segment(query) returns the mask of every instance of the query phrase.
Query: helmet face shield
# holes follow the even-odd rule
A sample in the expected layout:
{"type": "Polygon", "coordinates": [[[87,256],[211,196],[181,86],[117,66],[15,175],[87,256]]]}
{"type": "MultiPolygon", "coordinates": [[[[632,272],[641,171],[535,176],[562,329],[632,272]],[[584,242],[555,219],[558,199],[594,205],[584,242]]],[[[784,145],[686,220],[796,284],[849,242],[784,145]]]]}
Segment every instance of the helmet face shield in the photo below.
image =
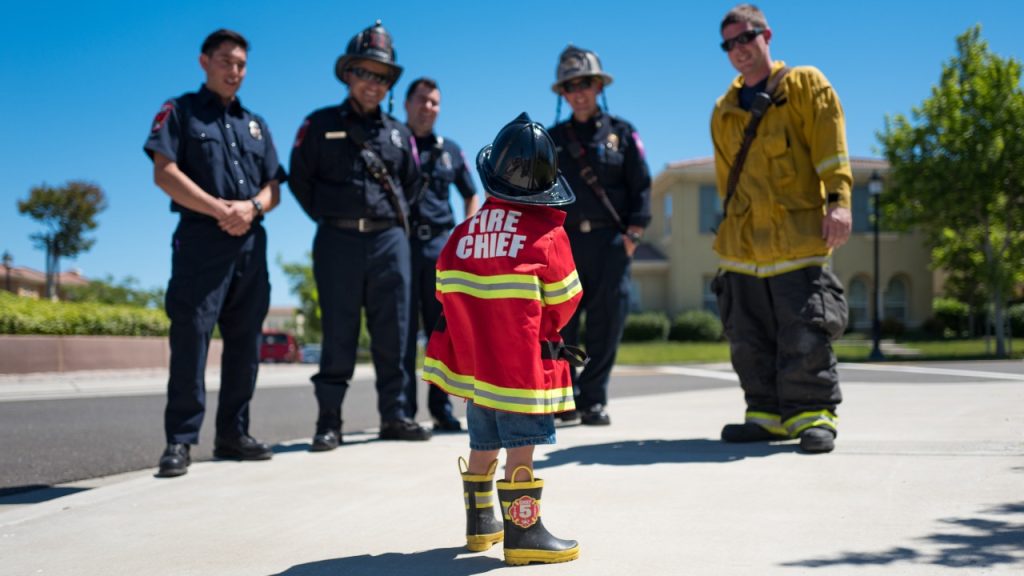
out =
{"type": "Polygon", "coordinates": [[[603,70],[599,57],[592,51],[570,45],[560,54],[559,63],[556,69],[556,81],[552,86],[552,91],[561,95],[564,84],[578,78],[587,77],[599,77],[604,87],[610,85],[614,78],[603,70]]]}
{"type": "Polygon", "coordinates": [[[349,41],[345,53],[337,59],[335,69],[336,77],[344,83],[344,72],[359,60],[371,60],[387,66],[389,70],[390,84],[394,86],[404,69],[396,64],[396,52],[393,46],[392,37],[382,25],[379,19],[375,24],[361,31],[349,41]]]}
{"type": "Polygon", "coordinates": [[[501,129],[492,144],[484,147],[477,156],[478,173],[487,192],[501,199],[518,203],[554,206],[566,205],[575,201],[575,196],[558,170],[556,145],[542,125],[534,123],[525,112],[501,129]]]}

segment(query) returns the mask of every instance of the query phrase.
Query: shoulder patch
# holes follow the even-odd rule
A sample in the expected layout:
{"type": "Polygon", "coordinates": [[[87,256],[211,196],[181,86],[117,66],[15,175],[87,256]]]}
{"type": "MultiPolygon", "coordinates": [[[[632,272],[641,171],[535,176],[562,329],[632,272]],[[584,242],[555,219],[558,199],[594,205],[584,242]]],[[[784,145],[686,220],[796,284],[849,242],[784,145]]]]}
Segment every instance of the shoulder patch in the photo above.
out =
{"type": "Polygon", "coordinates": [[[163,126],[170,115],[175,109],[174,102],[169,100],[163,104],[154,118],[151,130],[154,133],[159,131],[163,126]]]}
{"type": "Polygon", "coordinates": [[[308,116],[298,130],[294,141],[293,148],[299,148],[301,145],[306,135],[308,128],[310,124],[310,120],[308,116]]]}
{"type": "Polygon", "coordinates": [[[639,133],[636,131],[632,131],[632,137],[639,153],[641,160],[646,158],[645,148],[643,142],[640,137],[639,133]]]}

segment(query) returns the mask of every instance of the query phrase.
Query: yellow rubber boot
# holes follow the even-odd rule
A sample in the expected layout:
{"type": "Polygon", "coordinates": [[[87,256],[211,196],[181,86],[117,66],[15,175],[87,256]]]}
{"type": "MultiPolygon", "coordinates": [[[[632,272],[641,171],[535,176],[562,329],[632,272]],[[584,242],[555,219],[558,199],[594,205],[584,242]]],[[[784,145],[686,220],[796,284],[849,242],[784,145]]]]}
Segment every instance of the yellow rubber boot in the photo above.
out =
{"type": "Polygon", "coordinates": [[[495,498],[493,480],[498,461],[494,460],[488,467],[488,472],[484,475],[468,474],[468,465],[464,459],[459,457],[459,468],[463,483],[464,497],[467,519],[466,530],[467,548],[471,551],[477,552],[489,550],[493,545],[503,540],[502,524],[496,518],[494,512],[495,498]]]}
{"type": "Polygon", "coordinates": [[[519,470],[527,470],[531,480],[522,482],[508,481],[498,481],[497,486],[503,513],[505,533],[504,558],[507,565],[525,565],[532,562],[549,563],[557,563],[575,560],[579,557],[579,544],[574,540],[566,540],[558,538],[549,533],[541,521],[540,505],[543,486],[543,480],[534,478],[532,470],[525,466],[520,466],[513,471],[512,478],[514,479],[519,470]]]}

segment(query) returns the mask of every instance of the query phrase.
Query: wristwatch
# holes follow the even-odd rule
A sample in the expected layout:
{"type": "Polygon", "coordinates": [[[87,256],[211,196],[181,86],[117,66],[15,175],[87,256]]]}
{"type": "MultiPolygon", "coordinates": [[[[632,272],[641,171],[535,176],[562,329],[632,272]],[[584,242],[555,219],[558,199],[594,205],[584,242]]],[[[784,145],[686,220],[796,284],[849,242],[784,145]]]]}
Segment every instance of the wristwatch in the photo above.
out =
{"type": "Polygon", "coordinates": [[[253,198],[250,200],[256,212],[257,216],[262,216],[264,212],[264,209],[262,204],[257,198],[253,198]]]}
{"type": "Polygon", "coordinates": [[[642,233],[634,231],[630,231],[626,234],[634,244],[638,244],[642,237],[642,233]]]}

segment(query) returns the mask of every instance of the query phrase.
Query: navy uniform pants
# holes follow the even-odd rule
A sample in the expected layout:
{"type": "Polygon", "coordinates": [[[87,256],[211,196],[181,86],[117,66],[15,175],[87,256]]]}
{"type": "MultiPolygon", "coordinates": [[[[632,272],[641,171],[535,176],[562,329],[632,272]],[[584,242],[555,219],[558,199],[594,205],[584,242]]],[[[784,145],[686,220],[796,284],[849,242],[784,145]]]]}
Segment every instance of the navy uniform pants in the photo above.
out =
{"type": "Polygon", "coordinates": [[[630,259],[625,252],[624,239],[617,229],[609,227],[596,229],[588,233],[569,231],[569,240],[583,292],[583,296],[577,311],[561,333],[567,344],[580,345],[580,315],[585,315],[583,345],[590,360],[579,374],[572,368],[576,408],[584,411],[597,404],[607,405],[609,381],[628,312],[630,296],[630,259]]]}
{"type": "Polygon", "coordinates": [[[841,402],[835,356],[831,343],[842,335],[847,324],[848,310],[841,283],[831,272],[820,267],[809,267],[765,278],[731,272],[722,273],[713,282],[725,333],[730,343],[732,364],[740,380],[747,406],[747,420],[762,423],[773,418],[791,433],[798,433],[791,424],[797,424],[803,414],[817,415],[834,423],[836,406],[841,402]]]}
{"type": "Polygon", "coordinates": [[[213,220],[183,216],[173,236],[172,275],[167,289],[165,306],[170,322],[170,367],[165,414],[165,435],[168,443],[197,444],[205,409],[205,372],[209,345],[214,326],[219,326],[223,342],[221,365],[221,383],[216,420],[216,436],[231,438],[248,433],[250,401],[253,395],[258,370],[261,326],[269,306],[270,289],[266,260],[266,232],[257,222],[245,236],[234,237],[222,232],[213,220]]]}
{"type": "Polygon", "coordinates": [[[353,230],[342,230],[322,223],[318,228],[313,247],[313,267],[322,315],[323,339],[319,372],[312,377],[320,410],[339,410],[354,372],[362,312],[365,308],[367,326],[371,342],[370,350],[376,373],[376,387],[378,394],[378,408],[382,421],[392,421],[404,418],[406,412],[404,391],[406,378],[404,362],[408,329],[408,306],[410,275],[409,243],[402,228],[395,227],[377,232],[363,233],[353,230]]]}
{"type": "MultiPolygon", "coordinates": [[[[407,375],[407,383],[405,389],[407,416],[414,419],[418,409],[417,394],[418,377],[416,368],[418,332],[421,325],[426,338],[429,338],[442,313],[442,307],[436,298],[436,271],[437,259],[449,236],[447,232],[426,240],[422,240],[414,236],[410,241],[411,255],[411,282],[409,316],[409,328],[406,348],[405,367],[407,375]]],[[[442,421],[452,416],[452,407],[448,394],[436,386],[428,386],[428,408],[432,417],[442,421]]]]}

